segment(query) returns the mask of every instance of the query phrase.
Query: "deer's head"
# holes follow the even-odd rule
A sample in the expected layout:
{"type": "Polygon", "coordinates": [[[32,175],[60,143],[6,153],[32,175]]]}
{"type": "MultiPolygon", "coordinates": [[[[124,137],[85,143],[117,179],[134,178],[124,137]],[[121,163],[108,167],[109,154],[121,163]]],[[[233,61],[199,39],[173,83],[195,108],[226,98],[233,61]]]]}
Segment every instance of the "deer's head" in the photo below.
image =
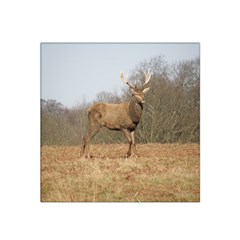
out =
{"type": "Polygon", "coordinates": [[[144,86],[149,82],[151,77],[151,73],[149,72],[143,72],[145,76],[145,81],[143,85],[141,86],[143,87],[137,88],[137,87],[130,84],[126,78],[124,78],[124,76],[123,72],[121,72],[120,77],[123,82],[129,86],[131,91],[133,95],[139,104],[140,103],[144,103],[144,97],[145,93],[147,93],[150,89],[150,87],[145,88],[144,86]]]}

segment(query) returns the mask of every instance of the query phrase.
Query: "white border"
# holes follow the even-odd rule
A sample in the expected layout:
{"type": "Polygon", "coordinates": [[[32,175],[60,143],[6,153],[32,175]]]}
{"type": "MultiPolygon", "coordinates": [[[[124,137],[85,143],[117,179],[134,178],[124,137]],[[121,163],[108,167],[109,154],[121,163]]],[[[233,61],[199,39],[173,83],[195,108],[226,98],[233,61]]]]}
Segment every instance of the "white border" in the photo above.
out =
{"type": "Polygon", "coordinates": [[[85,3],[76,1],[30,1],[5,1],[1,6],[0,14],[1,26],[1,74],[1,137],[2,141],[1,160],[1,239],[160,239],[216,239],[220,237],[227,239],[235,239],[240,238],[237,223],[234,216],[239,214],[239,133],[239,80],[238,67],[239,61],[238,6],[236,1],[222,2],[172,1],[161,2],[151,0],[146,2],[112,1],[86,1],[85,3]],[[40,203],[40,173],[39,168],[40,158],[40,42],[94,42],[96,41],[172,42],[201,42],[201,203],[104,204],[40,203]]]}

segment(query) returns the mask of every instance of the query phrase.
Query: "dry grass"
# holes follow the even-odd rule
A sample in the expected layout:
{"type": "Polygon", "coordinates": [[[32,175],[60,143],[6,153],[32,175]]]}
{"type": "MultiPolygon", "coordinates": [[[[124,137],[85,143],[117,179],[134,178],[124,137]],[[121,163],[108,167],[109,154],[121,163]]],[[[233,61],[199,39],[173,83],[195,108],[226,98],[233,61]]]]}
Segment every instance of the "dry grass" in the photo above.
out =
{"type": "Polygon", "coordinates": [[[138,145],[139,158],[124,158],[128,146],[123,144],[109,144],[107,145],[91,145],[91,152],[95,157],[89,159],[79,158],[80,146],[43,146],[41,149],[41,201],[46,202],[63,202],[68,201],[75,202],[130,202],[164,202],[168,201],[175,202],[196,202],[200,201],[200,156],[199,144],[154,144],[138,145]]]}

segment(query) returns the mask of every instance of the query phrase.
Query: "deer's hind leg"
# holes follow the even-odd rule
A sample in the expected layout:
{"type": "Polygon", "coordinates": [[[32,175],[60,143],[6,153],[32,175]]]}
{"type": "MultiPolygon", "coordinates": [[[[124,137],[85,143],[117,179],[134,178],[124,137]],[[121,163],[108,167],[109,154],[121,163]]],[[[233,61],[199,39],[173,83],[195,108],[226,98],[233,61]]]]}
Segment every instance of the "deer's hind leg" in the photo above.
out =
{"type": "MultiPolygon", "coordinates": [[[[94,119],[90,111],[88,116],[89,118],[89,125],[87,134],[83,137],[83,143],[82,150],[80,156],[83,156],[85,151],[85,149],[92,138],[98,133],[102,126],[96,119],[94,119]]],[[[87,154],[88,158],[90,158],[89,150],[87,154]]]]}
{"type": "MultiPolygon", "coordinates": [[[[83,156],[86,148],[91,139],[97,134],[101,127],[100,125],[98,128],[91,129],[91,127],[88,132],[83,138],[83,144],[82,149],[81,156],[83,156]]],[[[90,158],[89,152],[89,150],[87,154],[88,158],[90,158]]]]}

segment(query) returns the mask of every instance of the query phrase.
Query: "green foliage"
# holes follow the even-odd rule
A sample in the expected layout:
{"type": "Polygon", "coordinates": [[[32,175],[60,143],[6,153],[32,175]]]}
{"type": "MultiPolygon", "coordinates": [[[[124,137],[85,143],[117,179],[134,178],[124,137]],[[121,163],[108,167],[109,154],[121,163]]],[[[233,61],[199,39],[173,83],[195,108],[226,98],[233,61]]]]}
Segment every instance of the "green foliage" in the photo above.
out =
{"type": "MultiPolygon", "coordinates": [[[[160,142],[161,143],[178,143],[195,142],[199,143],[200,139],[200,58],[177,62],[171,65],[166,62],[163,57],[159,56],[146,61],[141,62],[133,71],[129,79],[133,84],[140,85],[144,82],[144,77],[142,70],[150,70],[152,73],[152,77],[149,83],[150,90],[146,95],[146,100],[142,117],[139,125],[136,130],[136,139],[138,143],[160,142]]],[[[41,99],[41,141],[42,145],[78,145],[82,142],[82,138],[87,129],[87,109],[90,105],[83,102],[80,106],[70,109],[64,108],[63,105],[55,100],[50,100],[46,101],[41,99]]],[[[116,143],[125,142],[124,138],[118,132],[102,129],[92,141],[96,143],[116,143]]],[[[102,92],[96,96],[96,102],[106,102],[119,103],[127,100],[131,94],[124,88],[120,97],[116,93],[102,92]]]]}

